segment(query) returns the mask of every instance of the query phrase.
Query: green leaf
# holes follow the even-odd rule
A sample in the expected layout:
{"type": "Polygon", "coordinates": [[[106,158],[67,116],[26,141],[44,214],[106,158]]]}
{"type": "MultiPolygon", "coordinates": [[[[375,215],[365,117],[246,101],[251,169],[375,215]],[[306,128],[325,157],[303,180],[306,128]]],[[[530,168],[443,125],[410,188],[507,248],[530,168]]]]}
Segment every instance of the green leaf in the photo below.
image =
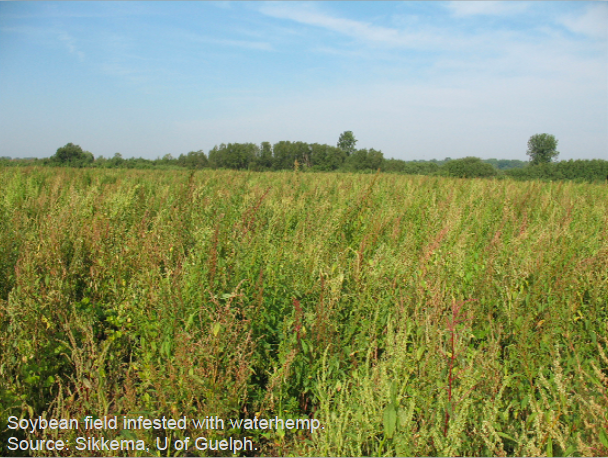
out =
{"type": "Polygon", "coordinates": [[[418,349],[416,355],[416,360],[419,361],[420,361],[424,353],[425,349],[425,348],[422,344],[418,349]]]}
{"type": "Polygon", "coordinates": [[[518,443],[518,441],[514,438],[506,433],[500,432],[497,431],[497,435],[501,437],[512,441],[516,443],[518,443]]]}
{"type": "Polygon", "coordinates": [[[599,439],[603,446],[607,448],[608,450],[608,432],[604,430],[600,430],[599,437],[599,439]]]}
{"type": "Polygon", "coordinates": [[[195,316],[198,314],[198,311],[193,312],[188,318],[186,322],[185,328],[188,330],[190,329],[194,321],[195,316]]]}
{"type": "Polygon", "coordinates": [[[387,438],[392,438],[394,434],[396,426],[397,415],[393,405],[389,405],[385,410],[383,419],[384,432],[387,438]]]}

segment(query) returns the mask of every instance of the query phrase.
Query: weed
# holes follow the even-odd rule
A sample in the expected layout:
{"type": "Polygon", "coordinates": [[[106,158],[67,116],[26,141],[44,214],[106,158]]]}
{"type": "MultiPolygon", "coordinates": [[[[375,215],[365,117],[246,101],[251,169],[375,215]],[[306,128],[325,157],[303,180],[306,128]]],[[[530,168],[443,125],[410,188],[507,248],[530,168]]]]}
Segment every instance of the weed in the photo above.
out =
{"type": "MultiPolygon", "coordinates": [[[[605,455],[608,451],[607,387],[608,359],[607,195],[605,185],[473,180],[420,176],[325,174],[281,172],[271,174],[205,170],[197,171],[90,170],[23,168],[0,168],[0,388],[0,444],[6,455],[8,416],[73,418],[146,412],[146,416],[248,418],[252,416],[315,417],[326,428],[317,433],[257,432],[252,435],[261,455],[471,455],[605,455]]],[[[22,439],[62,438],[72,440],[84,431],[54,431],[41,434],[18,432],[22,439]]],[[[156,431],[107,431],[107,438],[132,437],[153,443],[156,431]]],[[[226,438],[240,431],[218,430],[209,433],[209,440],[226,438]]],[[[192,428],[173,434],[173,439],[200,434],[192,428]]],[[[191,448],[184,455],[203,453],[191,448]]]]}

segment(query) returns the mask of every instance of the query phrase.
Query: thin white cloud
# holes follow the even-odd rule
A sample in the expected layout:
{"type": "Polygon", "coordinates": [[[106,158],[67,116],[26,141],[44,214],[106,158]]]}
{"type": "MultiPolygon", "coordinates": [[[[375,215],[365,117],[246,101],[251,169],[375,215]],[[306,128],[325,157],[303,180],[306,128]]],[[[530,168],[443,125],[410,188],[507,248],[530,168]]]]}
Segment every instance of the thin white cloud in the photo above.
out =
{"type": "MultiPolygon", "coordinates": [[[[438,62],[452,59],[465,72],[469,66],[482,65],[490,69],[493,63],[507,61],[512,66],[499,70],[505,73],[517,74],[530,71],[553,72],[569,69],[556,65],[564,60],[564,55],[575,56],[586,50],[595,53],[597,49],[583,48],[582,43],[575,43],[563,36],[558,27],[560,21],[534,29],[543,35],[530,40],[525,30],[513,30],[497,29],[469,34],[457,28],[437,28],[429,24],[412,25],[399,28],[379,26],[364,22],[334,16],[321,11],[314,4],[266,3],[259,10],[264,14],[274,18],[285,19],[305,25],[321,28],[347,36],[365,44],[378,45],[388,50],[397,49],[431,50],[440,52],[433,58],[438,62]],[[548,50],[551,55],[551,59],[545,59],[548,50]],[[519,57],[511,59],[516,50],[519,57]],[[529,54],[534,59],[527,59],[529,54]]],[[[529,7],[528,3],[517,2],[459,1],[445,4],[456,15],[497,15],[521,13],[529,7]]],[[[583,15],[561,17],[561,22],[570,29],[597,36],[605,35],[608,29],[608,4],[591,5],[583,15]]],[[[370,51],[376,57],[378,46],[362,47],[342,46],[335,44],[331,46],[313,46],[313,51],[344,56],[370,56],[370,51]]]]}
{"type": "Polygon", "coordinates": [[[65,45],[70,53],[76,55],[81,62],[84,60],[85,54],[77,45],[77,40],[65,30],[59,30],[56,28],[29,26],[14,26],[10,27],[0,27],[0,33],[11,33],[24,35],[37,43],[42,43],[47,44],[56,40],[58,40],[65,45]]]}
{"type": "Polygon", "coordinates": [[[287,19],[301,24],[313,26],[339,33],[359,40],[374,43],[396,46],[416,46],[415,41],[415,36],[406,34],[396,29],[371,24],[364,22],[348,19],[336,17],[321,12],[307,4],[294,6],[286,3],[267,3],[260,8],[260,12],[268,16],[280,19],[287,19]]]}
{"type": "Polygon", "coordinates": [[[0,32],[5,33],[11,33],[29,35],[33,36],[40,33],[40,28],[36,27],[28,26],[0,26],[0,32]]]}
{"type": "Polygon", "coordinates": [[[286,2],[284,3],[264,3],[259,10],[263,14],[270,17],[289,20],[301,24],[320,28],[343,35],[372,48],[383,47],[389,49],[434,50],[467,50],[476,49],[488,45],[489,41],[483,37],[466,36],[453,30],[433,26],[428,24],[421,27],[410,27],[398,28],[375,25],[367,22],[338,17],[321,11],[313,4],[294,4],[286,2]]]}
{"type": "Polygon", "coordinates": [[[85,54],[80,50],[77,47],[75,38],[66,32],[63,31],[59,33],[58,38],[61,41],[66,45],[70,53],[74,54],[78,57],[81,62],[84,60],[85,54]]]}
{"type": "Polygon", "coordinates": [[[272,45],[266,42],[256,41],[242,40],[222,39],[218,39],[206,37],[197,37],[196,41],[212,44],[235,47],[255,50],[268,51],[272,51],[273,49],[272,45]]]}
{"type": "Polygon", "coordinates": [[[227,0],[222,0],[218,1],[209,1],[208,3],[213,6],[225,10],[232,9],[232,2],[227,0]]]}
{"type": "MultiPolygon", "coordinates": [[[[350,38],[359,43],[363,43],[371,49],[382,47],[386,49],[402,49],[444,51],[463,51],[468,54],[484,52],[495,53],[507,49],[509,44],[522,40],[522,31],[512,31],[501,29],[470,33],[457,28],[438,27],[427,23],[420,24],[407,22],[401,27],[380,26],[367,22],[335,16],[319,9],[315,4],[286,3],[264,3],[258,11],[269,17],[291,21],[304,25],[321,28],[350,38]]],[[[529,7],[528,3],[509,1],[455,1],[445,3],[453,17],[523,14],[529,7]]],[[[596,11],[605,10],[604,5],[599,5],[595,8],[590,8],[585,15],[578,17],[569,17],[564,19],[572,29],[598,34],[605,33],[606,27],[602,28],[602,15],[594,16],[596,11]]],[[[546,38],[554,38],[559,36],[559,30],[553,27],[538,27],[537,32],[543,33],[546,38]]],[[[321,46],[318,50],[340,53],[336,46],[321,46]]],[[[357,53],[361,52],[363,48],[358,48],[357,53]]]]}
{"type": "Polygon", "coordinates": [[[608,37],[608,3],[603,2],[587,6],[587,10],[582,14],[576,15],[567,15],[557,18],[559,22],[572,32],[585,35],[596,38],[605,39],[608,37]]]}
{"type": "Polygon", "coordinates": [[[467,1],[449,1],[446,6],[453,16],[457,17],[474,16],[491,16],[520,13],[526,10],[528,6],[524,3],[512,1],[501,1],[469,0],[467,1]]]}
{"type": "Polygon", "coordinates": [[[197,43],[203,43],[212,45],[227,46],[252,50],[269,51],[274,51],[273,46],[269,43],[265,41],[251,40],[228,39],[211,37],[179,29],[173,29],[172,34],[177,37],[197,43]]]}

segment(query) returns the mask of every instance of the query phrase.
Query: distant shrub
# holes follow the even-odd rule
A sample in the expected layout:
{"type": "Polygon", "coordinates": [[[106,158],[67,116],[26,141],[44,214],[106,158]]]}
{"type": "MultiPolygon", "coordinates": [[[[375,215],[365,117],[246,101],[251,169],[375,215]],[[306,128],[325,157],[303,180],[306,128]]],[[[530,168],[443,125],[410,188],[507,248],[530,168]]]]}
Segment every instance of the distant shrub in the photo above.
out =
{"type": "Polygon", "coordinates": [[[594,160],[571,160],[552,163],[545,163],[538,165],[530,165],[521,169],[511,169],[504,172],[507,176],[517,179],[524,180],[530,179],[553,180],[562,180],[567,179],[572,180],[593,182],[605,180],[608,174],[608,161],[596,159],[594,160]]]}
{"type": "Polygon", "coordinates": [[[347,171],[363,171],[365,170],[370,171],[380,169],[384,161],[383,152],[372,149],[360,149],[353,152],[347,158],[344,165],[344,169],[347,171]]]}
{"type": "Polygon", "coordinates": [[[55,154],[49,158],[50,165],[61,165],[75,167],[83,167],[92,165],[94,161],[94,157],[92,153],[85,151],[78,145],[71,143],[65,144],[65,146],[58,148],[55,154]]]}
{"type": "Polygon", "coordinates": [[[482,161],[491,165],[500,170],[504,170],[516,168],[521,168],[525,167],[529,162],[515,159],[509,160],[511,159],[487,159],[482,161]]]}
{"type": "Polygon", "coordinates": [[[480,159],[475,157],[467,157],[460,159],[452,160],[443,165],[440,169],[439,174],[446,176],[465,178],[486,177],[496,176],[499,172],[491,165],[484,162],[480,159]]]}
{"type": "Polygon", "coordinates": [[[437,163],[429,161],[405,161],[397,159],[385,159],[382,165],[382,171],[389,173],[400,173],[414,175],[430,175],[436,173],[440,168],[437,163]]]}

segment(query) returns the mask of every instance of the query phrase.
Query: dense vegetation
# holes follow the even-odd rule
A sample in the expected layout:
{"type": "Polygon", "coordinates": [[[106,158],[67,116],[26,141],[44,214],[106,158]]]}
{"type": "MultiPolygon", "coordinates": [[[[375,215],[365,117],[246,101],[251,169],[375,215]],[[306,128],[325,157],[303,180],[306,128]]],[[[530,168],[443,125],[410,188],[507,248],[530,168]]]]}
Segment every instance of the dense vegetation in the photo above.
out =
{"type": "Polygon", "coordinates": [[[119,152],[109,159],[102,157],[95,158],[93,154],[71,143],[59,148],[55,154],[47,159],[20,159],[0,158],[0,166],[25,166],[38,165],[103,168],[168,169],[185,168],[199,170],[204,168],[261,171],[294,170],[312,172],[341,172],[374,173],[379,170],[390,173],[468,178],[494,177],[503,178],[554,180],[572,179],[580,181],[605,181],[608,176],[608,160],[578,160],[551,162],[559,154],[555,149],[558,141],[550,134],[537,134],[530,138],[527,154],[531,157],[530,162],[515,160],[482,159],[471,157],[453,160],[449,157],[443,160],[411,161],[384,158],[383,153],[374,149],[355,149],[357,141],[351,131],[347,131],[341,135],[337,146],[314,143],[280,141],[272,145],[267,141],[258,146],[253,143],[233,143],[217,145],[206,154],[202,150],[181,154],[177,159],[169,154],[155,160],[136,158],[125,159],[119,152]]]}
{"type": "MultiPolygon", "coordinates": [[[[315,434],[256,433],[257,455],[363,456],[368,455],[608,455],[608,397],[608,194],[605,184],[528,182],[419,176],[281,172],[271,174],[219,170],[167,171],[27,167],[0,168],[0,442],[5,455],[8,415],[61,418],[112,415],[252,417],[316,417],[326,429],[315,434]]],[[[151,444],[159,431],[107,431],[106,437],[139,437],[151,444]]],[[[242,432],[216,430],[209,438],[239,436],[242,432]]],[[[201,435],[189,429],[172,437],[201,435]]],[[[48,429],[43,438],[59,434],[48,429]]],[[[64,436],[85,435],[75,430],[64,436]]]]}

